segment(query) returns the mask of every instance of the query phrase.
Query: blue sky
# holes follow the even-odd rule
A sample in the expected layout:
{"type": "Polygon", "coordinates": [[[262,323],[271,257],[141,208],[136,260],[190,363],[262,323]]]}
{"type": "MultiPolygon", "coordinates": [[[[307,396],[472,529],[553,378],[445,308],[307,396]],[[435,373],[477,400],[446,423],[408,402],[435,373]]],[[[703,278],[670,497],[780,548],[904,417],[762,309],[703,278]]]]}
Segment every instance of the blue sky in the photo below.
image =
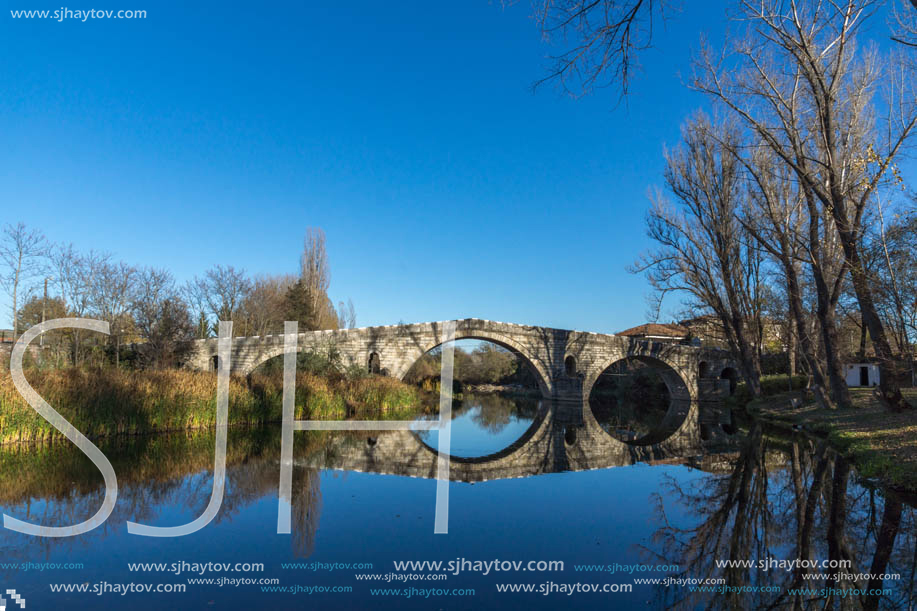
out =
{"type": "MultiPolygon", "coordinates": [[[[610,89],[574,101],[549,87],[532,94],[531,84],[544,74],[549,47],[542,42],[526,1],[503,8],[499,2],[198,3],[122,2],[70,8],[146,8],[146,20],[19,21],[0,13],[0,119],[0,205],[4,222],[24,221],[56,241],[107,251],[133,264],[167,267],[182,281],[220,262],[258,273],[295,272],[306,226],[325,230],[332,271],[331,298],[354,300],[359,326],[472,317],[612,333],[645,321],[647,284],[624,270],[648,244],[643,221],[649,188],[661,182],[663,143],[676,144],[680,122],[704,101],[680,84],[702,29],[715,39],[722,34],[721,10],[680,12],[658,30],[654,48],[640,56],[642,71],[623,105],[610,89]]],[[[24,1],[10,8],[56,8],[60,5],[24,1]]]]}

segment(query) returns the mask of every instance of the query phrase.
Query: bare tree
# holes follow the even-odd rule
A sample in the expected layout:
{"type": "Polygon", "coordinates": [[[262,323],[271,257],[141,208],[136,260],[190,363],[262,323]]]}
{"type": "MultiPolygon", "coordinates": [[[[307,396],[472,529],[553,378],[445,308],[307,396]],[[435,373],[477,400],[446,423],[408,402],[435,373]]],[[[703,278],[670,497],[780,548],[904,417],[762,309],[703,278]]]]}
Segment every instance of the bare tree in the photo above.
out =
{"type": "Polygon", "coordinates": [[[328,263],[324,232],[317,228],[308,228],[300,261],[301,275],[306,289],[312,297],[312,311],[319,312],[324,306],[323,300],[327,295],[330,284],[330,269],[328,263]]]}
{"type": "Polygon", "coordinates": [[[794,179],[791,170],[777,160],[767,147],[756,146],[747,158],[740,149],[732,148],[732,152],[745,168],[749,197],[740,219],[745,228],[778,265],[785,287],[794,334],[799,340],[808,371],[812,377],[812,388],[818,402],[823,407],[833,408],[838,403],[846,405],[850,400],[837,350],[835,318],[834,314],[846,271],[846,266],[836,264],[839,253],[828,250],[834,229],[824,238],[826,228],[818,209],[809,208],[794,179]],[[814,337],[809,331],[804,300],[804,279],[802,265],[807,265],[816,290],[816,316],[820,333],[814,337]],[[820,340],[825,350],[818,350],[820,340]],[[826,394],[830,383],[831,395],[826,394]]]}
{"type": "Polygon", "coordinates": [[[700,308],[714,313],[720,321],[730,347],[738,357],[743,375],[755,397],[761,394],[760,380],[761,368],[759,347],[761,324],[761,268],[763,256],[736,218],[743,203],[744,194],[741,165],[721,141],[735,147],[736,132],[729,126],[714,126],[705,115],[698,115],[683,127],[683,146],[666,154],[665,183],[678,203],[674,208],[663,197],[657,197],[647,218],[650,237],[660,245],[659,249],[643,256],[632,270],[645,273],[660,299],[672,291],[687,293],[700,308]]]}
{"type": "Polygon", "coordinates": [[[250,290],[245,297],[241,306],[244,318],[244,327],[240,329],[240,333],[247,335],[263,335],[282,332],[286,303],[286,295],[290,287],[295,283],[296,279],[294,275],[279,275],[277,276],[261,276],[254,279],[250,290]]]}
{"type": "Polygon", "coordinates": [[[24,223],[10,224],[4,228],[0,245],[0,257],[6,269],[0,280],[12,299],[11,312],[14,340],[18,336],[19,300],[22,290],[28,287],[28,283],[43,271],[47,249],[47,243],[44,236],[40,231],[27,229],[24,223]]]}
{"type": "Polygon", "coordinates": [[[123,336],[130,329],[132,322],[130,314],[135,277],[137,273],[135,269],[123,262],[112,263],[106,262],[99,266],[93,275],[89,286],[93,312],[101,319],[109,322],[110,330],[109,336],[113,345],[115,365],[120,366],[120,348],[123,336]]]}
{"type": "Polygon", "coordinates": [[[166,270],[147,268],[137,272],[131,307],[137,329],[142,338],[146,340],[146,346],[141,352],[143,362],[155,367],[167,367],[177,365],[189,351],[194,332],[187,306],[181,298],[171,273],[166,270]]]}
{"type": "Polygon", "coordinates": [[[881,202],[878,208],[878,220],[874,225],[876,229],[874,238],[870,246],[875,253],[874,257],[881,261],[876,290],[880,306],[886,313],[883,318],[889,322],[890,331],[899,353],[903,355],[911,354],[912,335],[917,341],[917,217],[908,218],[904,215],[896,215],[892,217],[891,223],[887,223],[881,202]]]}
{"type": "Polygon", "coordinates": [[[188,306],[194,323],[196,337],[200,339],[204,339],[211,336],[212,327],[208,317],[209,307],[207,296],[207,287],[206,282],[202,279],[196,277],[188,281],[180,290],[183,299],[188,306]]]}
{"type": "MultiPolygon", "coordinates": [[[[84,317],[91,311],[92,305],[94,278],[100,269],[109,264],[110,255],[93,251],[86,254],[81,254],[75,250],[72,244],[54,246],[50,255],[52,270],[62,298],[69,314],[78,317],[84,317]]],[[[80,364],[82,356],[83,332],[78,329],[67,331],[71,341],[71,360],[74,365],[80,364]]]]}
{"type": "Polygon", "coordinates": [[[831,3],[741,0],[741,14],[750,23],[748,35],[736,41],[733,59],[716,58],[707,48],[702,52],[693,85],[733,112],[777,158],[791,168],[807,202],[822,209],[833,221],[856,296],[882,370],[880,378],[881,399],[894,410],[909,406],[899,390],[899,374],[860,254],[863,216],[917,122],[917,98],[913,94],[911,80],[905,73],[883,64],[874,52],[855,54],[857,35],[875,2],[871,0],[849,0],[831,3]],[[881,83],[891,88],[886,100],[889,111],[882,129],[876,129],[875,93],[881,83]]]}
{"type": "MultiPolygon", "coordinates": [[[[575,96],[587,94],[596,88],[618,86],[622,96],[627,94],[639,53],[651,47],[654,34],[654,21],[680,9],[682,3],[660,0],[534,0],[534,19],[545,40],[550,43],[559,38],[564,49],[561,53],[550,57],[551,65],[546,76],[534,83],[536,88],[547,82],[557,82],[563,91],[575,96]]],[[[895,4],[890,20],[893,40],[909,47],[917,48],[917,0],[890,0],[895,4]]],[[[707,10],[707,6],[698,3],[690,7],[707,10]]],[[[882,3],[870,1],[870,5],[882,3]]]]}
{"type": "Polygon", "coordinates": [[[338,327],[342,329],[351,329],[356,327],[356,317],[354,305],[351,299],[348,299],[347,304],[342,301],[339,301],[337,310],[338,322],[338,327]]]}
{"type": "Polygon", "coordinates": [[[549,41],[557,37],[570,46],[559,55],[551,56],[552,65],[547,76],[536,82],[535,87],[547,82],[557,82],[563,90],[573,95],[589,94],[594,88],[620,84],[622,95],[627,93],[637,53],[648,48],[652,41],[654,13],[657,8],[661,11],[672,3],[660,0],[574,0],[538,0],[535,4],[535,19],[545,39],[549,41]]]}
{"type": "Polygon", "coordinates": [[[231,321],[241,323],[243,318],[242,313],[242,305],[251,288],[251,282],[246,276],[244,270],[238,270],[231,266],[217,265],[205,272],[203,277],[193,279],[187,286],[187,295],[192,298],[192,303],[201,309],[201,313],[211,317],[210,326],[214,325],[219,321],[231,321]]]}
{"type": "Polygon", "coordinates": [[[900,0],[900,2],[896,2],[892,11],[891,24],[893,31],[892,40],[910,47],[917,48],[917,0],[900,0]]]}

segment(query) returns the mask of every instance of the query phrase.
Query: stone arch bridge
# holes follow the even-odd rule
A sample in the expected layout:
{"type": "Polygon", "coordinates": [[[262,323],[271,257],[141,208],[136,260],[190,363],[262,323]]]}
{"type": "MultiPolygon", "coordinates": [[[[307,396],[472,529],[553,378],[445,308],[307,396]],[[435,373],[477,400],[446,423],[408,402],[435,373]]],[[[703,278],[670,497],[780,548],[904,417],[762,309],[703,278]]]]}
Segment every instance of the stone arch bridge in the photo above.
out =
{"type": "MultiPolygon", "coordinates": [[[[657,367],[674,399],[695,402],[718,400],[735,384],[736,369],[726,352],[666,342],[656,342],[606,334],[515,324],[471,318],[456,321],[455,339],[477,339],[493,342],[517,354],[535,372],[543,397],[566,402],[587,400],[593,386],[603,371],[613,364],[627,358],[634,358],[657,367]]],[[[441,344],[444,322],[432,322],[299,333],[297,346],[299,351],[321,351],[334,347],[347,362],[387,375],[402,379],[420,357],[441,344]]],[[[232,373],[246,375],[267,360],[283,354],[283,334],[233,338],[230,368],[232,373]]],[[[188,364],[189,368],[215,371],[218,339],[196,340],[188,364]]]]}

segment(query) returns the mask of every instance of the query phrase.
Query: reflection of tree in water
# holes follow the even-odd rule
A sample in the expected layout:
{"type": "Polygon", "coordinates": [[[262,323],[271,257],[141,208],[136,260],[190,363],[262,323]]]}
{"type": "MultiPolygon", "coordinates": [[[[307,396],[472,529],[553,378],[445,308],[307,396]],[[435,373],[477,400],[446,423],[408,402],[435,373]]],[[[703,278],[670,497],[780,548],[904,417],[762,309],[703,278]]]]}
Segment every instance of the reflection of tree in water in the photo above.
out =
{"type": "Polygon", "coordinates": [[[670,404],[670,395],[663,379],[652,366],[634,359],[625,359],[612,365],[601,374],[594,385],[589,398],[589,403],[596,421],[611,435],[623,441],[634,441],[648,435],[656,430],[664,420],[670,404]]]}
{"type": "Polygon", "coordinates": [[[780,592],[726,592],[713,595],[690,592],[688,588],[661,588],[657,593],[666,608],[696,608],[730,609],[745,608],[841,609],[912,608],[914,600],[915,547],[914,508],[904,506],[898,497],[858,485],[847,461],[831,452],[825,445],[800,438],[782,442],[768,438],[760,426],[755,423],[734,461],[723,474],[693,479],[685,485],[671,477],[666,484],[666,496],[656,495],[657,515],[661,524],[654,537],[658,550],[644,549],[658,563],[677,564],[682,568],[677,577],[701,579],[724,578],[727,586],[780,586],[780,592]],[[769,559],[850,560],[852,565],[841,573],[900,573],[901,580],[869,581],[862,579],[826,580],[812,576],[839,572],[835,569],[759,570],[757,562],[769,559]],[[827,599],[789,595],[789,588],[820,588],[851,589],[890,588],[893,594],[884,597],[834,596],[827,599]],[[683,528],[670,521],[666,503],[679,505],[697,524],[683,528]],[[754,561],[755,567],[717,568],[716,560],[754,561]]]}
{"type": "Polygon", "coordinates": [[[319,470],[310,468],[294,469],[293,478],[293,493],[291,517],[291,526],[294,552],[297,557],[308,557],[313,553],[321,512],[321,495],[319,470]]]}
{"type": "Polygon", "coordinates": [[[499,433],[513,421],[524,420],[532,420],[537,410],[537,402],[513,397],[508,397],[493,393],[487,394],[467,394],[460,403],[456,415],[461,415],[471,410],[476,410],[471,417],[476,424],[491,433],[499,433]]]}
{"type": "MultiPolygon", "coordinates": [[[[120,439],[99,445],[113,464],[119,483],[118,500],[111,515],[105,523],[84,536],[60,538],[32,538],[27,549],[9,543],[9,538],[17,539],[22,536],[7,530],[0,537],[0,553],[3,557],[35,560],[37,556],[90,548],[110,536],[126,536],[126,521],[153,524],[163,508],[182,508],[193,518],[201,514],[209,502],[212,489],[212,472],[215,435],[212,431],[120,439]]],[[[0,452],[0,500],[6,513],[26,521],[49,526],[71,525],[92,517],[104,499],[104,486],[101,475],[92,463],[72,445],[59,445],[53,448],[5,449],[0,452]]],[[[230,429],[227,445],[226,486],[220,510],[212,524],[226,521],[260,498],[277,495],[279,477],[280,429],[273,427],[261,429],[230,429]]],[[[298,554],[308,555],[312,552],[321,509],[320,481],[316,469],[294,469],[293,545],[298,554]]],[[[297,456],[307,455],[327,438],[300,434],[294,447],[297,456]]]]}

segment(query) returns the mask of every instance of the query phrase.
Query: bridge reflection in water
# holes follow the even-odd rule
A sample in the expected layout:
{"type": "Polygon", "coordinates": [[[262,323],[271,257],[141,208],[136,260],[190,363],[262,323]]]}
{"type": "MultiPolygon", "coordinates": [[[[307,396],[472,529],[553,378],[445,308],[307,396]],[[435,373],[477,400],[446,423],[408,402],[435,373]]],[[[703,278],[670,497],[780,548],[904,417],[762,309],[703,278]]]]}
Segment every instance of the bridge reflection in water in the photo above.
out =
{"type": "MultiPolygon", "coordinates": [[[[687,464],[702,468],[706,459],[698,458],[723,445],[724,437],[718,434],[711,440],[704,440],[693,432],[698,429],[689,420],[696,412],[689,401],[674,400],[664,419],[656,429],[637,444],[623,442],[608,433],[596,419],[589,405],[542,400],[530,425],[518,439],[501,450],[477,457],[455,456],[450,457],[450,481],[473,482],[528,477],[544,474],[628,466],[638,463],[687,464]]],[[[370,434],[340,434],[329,440],[322,451],[295,460],[299,467],[385,474],[434,479],[437,473],[437,449],[418,431],[381,431],[370,434]]]]}

